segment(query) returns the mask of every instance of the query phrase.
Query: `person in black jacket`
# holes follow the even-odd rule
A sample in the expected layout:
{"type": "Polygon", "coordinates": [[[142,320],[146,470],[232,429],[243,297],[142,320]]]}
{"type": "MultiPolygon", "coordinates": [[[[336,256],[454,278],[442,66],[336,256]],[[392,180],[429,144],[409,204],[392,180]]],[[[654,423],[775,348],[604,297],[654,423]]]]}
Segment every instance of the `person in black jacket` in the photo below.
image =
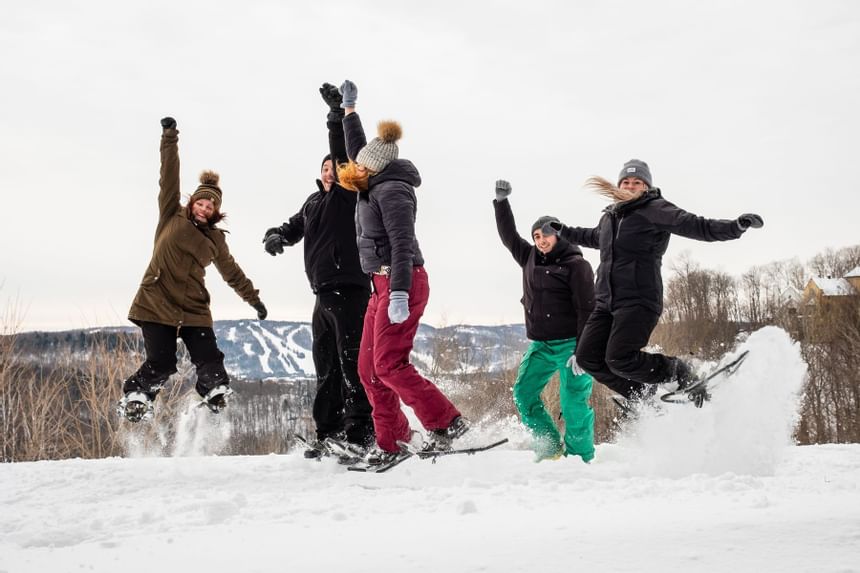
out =
{"type": "Polygon", "coordinates": [[[326,451],[323,444],[326,438],[343,439],[360,448],[369,448],[375,441],[371,413],[371,407],[358,375],[357,365],[364,314],[370,295],[369,276],[361,270],[354,230],[356,194],[341,187],[336,180],[335,162],[346,162],[346,152],[342,121],[341,97],[336,87],[326,83],[319,90],[330,109],[327,118],[330,152],[323,160],[317,191],[308,197],[299,211],[281,226],[267,230],[264,239],[266,251],[273,255],[283,253],[283,246],[292,246],[304,239],[305,270],[316,299],[312,320],[313,344],[312,350],[317,379],[317,388],[313,409],[317,441],[304,453],[306,457],[318,457],[326,451]]]}
{"type": "Polygon", "coordinates": [[[379,136],[368,142],[355,107],[358,87],[347,79],[341,86],[345,111],[344,126],[349,163],[337,166],[341,184],[357,193],[358,203],[355,224],[362,270],[372,275],[373,292],[366,312],[359,359],[359,375],[371,402],[378,449],[366,459],[369,464],[386,463],[401,454],[398,442],[411,442],[412,432],[400,404],[401,400],[412,409],[421,423],[429,432],[426,447],[434,450],[451,448],[452,442],[468,430],[468,423],[453,404],[432,382],[422,376],[409,361],[414,338],[429,297],[429,281],[415,231],[417,200],[415,189],[422,181],[413,162],[399,158],[398,141],[403,131],[396,122],[379,122],[379,136]]]}
{"type": "Polygon", "coordinates": [[[547,216],[539,218],[532,226],[533,245],[518,235],[508,197],[512,190],[508,181],[500,180],[496,182],[494,206],[498,233],[503,243],[523,270],[523,299],[527,337],[532,341],[522,359],[513,391],[515,403],[523,421],[535,437],[535,461],[558,458],[562,455],[580,456],[586,463],[594,457],[593,433],[594,413],[589,404],[593,379],[587,374],[574,374],[570,368],[579,337],[594,306],[594,278],[590,264],[583,258],[579,248],[558,237],[555,230],[546,224],[559,219],[547,216]],[[561,413],[565,423],[564,442],[541,399],[541,393],[553,374],[560,371],[560,395],[561,413]],[[546,225],[548,233],[541,231],[546,225]]]}
{"type": "Polygon", "coordinates": [[[558,223],[551,223],[563,238],[573,243],[600,250],[600,264],[597,272],[595,309],[589,318],[578,344],[575,365],[628,400],[638,400],[654,394],[657,384],[669,384],[678,390],[691,389],[690,397],[699,408],[708,397],[701,386],[694,385],[698,377],[687,362],[663,354],[642,352],[662,313],[663,295],[661,272],[662,258],[672,234],[704,241],[725,241],[739,238],[748,228],[763,227],[763,219],[757,214],[744,214],[733,220],[706,219],[683,210],[663,198],[660,189],[652,187],[651,171],[644,161],[633,159],[624,164],[616,185],[600,177],[589,178],[588,186],[613,200],[595,228],[568,227],[558,223]]]}

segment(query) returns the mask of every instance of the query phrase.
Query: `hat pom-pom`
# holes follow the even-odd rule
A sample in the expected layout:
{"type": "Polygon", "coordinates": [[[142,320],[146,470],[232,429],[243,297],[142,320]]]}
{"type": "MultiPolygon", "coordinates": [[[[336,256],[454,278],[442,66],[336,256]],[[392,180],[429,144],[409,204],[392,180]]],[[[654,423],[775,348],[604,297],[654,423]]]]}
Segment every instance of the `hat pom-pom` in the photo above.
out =
{"type": "Polygon", "coordinates": [[[401,126],[396,121],[380,121],[378,125],[378,135],[381,140],[386,143],[392,143],[396,142],[401,138],[402,134],[401,126]]]}
{"type": "Polygon", "coordinates": [[[204,170],[200,175],[200,184],[207,185],[217,187],[219,182],[220,177],[218,173],[210,170],[204,170]]]}

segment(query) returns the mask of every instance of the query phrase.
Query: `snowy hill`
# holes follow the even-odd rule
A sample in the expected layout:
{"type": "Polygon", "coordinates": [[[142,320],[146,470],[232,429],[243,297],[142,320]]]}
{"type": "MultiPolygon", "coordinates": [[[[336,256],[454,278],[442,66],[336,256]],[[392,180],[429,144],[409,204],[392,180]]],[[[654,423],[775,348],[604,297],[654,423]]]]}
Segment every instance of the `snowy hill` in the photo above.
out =
{"type": "MultiPolygon", "coordinates": [[[[232,375],[246,379],[290,379],[314,377],[311,324],[302,322],[258,321],[241,320],[237,321],[218,321],[215,325],[216,335],[226,357],[225,365],[232,375]]],[[[439,328],[421,324],[414,342],[413,360],[422,371],[428,372],[436,368],[444,372],[462,372],[481,368],[490,372],[513,366],[527,344],[524,325],[482,326],[461,325],[439,328]],[[435,357],[450,348],[455,355],[441,364],[436,364],[435,357]]]]}

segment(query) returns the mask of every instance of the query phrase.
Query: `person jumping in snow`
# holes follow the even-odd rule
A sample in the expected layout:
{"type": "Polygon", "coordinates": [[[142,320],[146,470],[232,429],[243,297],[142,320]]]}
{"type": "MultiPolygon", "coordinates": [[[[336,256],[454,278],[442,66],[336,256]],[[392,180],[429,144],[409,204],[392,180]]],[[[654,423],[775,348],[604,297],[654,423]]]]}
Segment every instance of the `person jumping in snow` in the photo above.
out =
{"type": "Polygon", "coordinates": [[[282,225],[268,230],[264,236],[265,250],[273,256],[304,239],[305,270],[316,298],[312,319],[313,344],[312,353],[317,379],[317,385],[313,408],[313,416],[316,427],[316,439],[305,452],[305,457],[318,458],[327,451],[324,444],[326,438],[345,439],[348,443],[367,448],[375,442],[370,404],[359,378],[357,364],[365,311],[370,297],[370,281],[360,264],[354,225],[357,194],[338,185],[334,166],[347,161],[343,127],[344,110],[340,106],[342,99],[337,87],[326,83],[319,90],[328,107],[327,124],[329,134],[330,154],[323,158],[320,177],[317,181],[318,191],[308,197],[298,212],[282,225]]]}
{"type": "Polygon", "coordinates": [[[210,297],[204,282],[205,268],[212,262],[226,282],[255,309],[260,320],[266,319],[267,311],[253,285],[230,254],[223,231],[215,225],[225,217],[221,210],[222,193],[218,174],[205,170],[200,177],[200,183],[184,207],[180,203],[178,132],[174,118],[162,118],[160,189],[158,197],[159,213],[152,257],[127,317],[142,329],[146,360],[123,384],[124,396],[117,409],[133,423],[153,414],[153,401],[169,377],[177,371],[176,338],[182,338],[197,372],[196,389],[209,409],[217,413],[226,406],[230,380],[223,364],[224,355],[217,346],[210,309],[210,297]]]}
{"type": "Polygon", "coordinates": [[[514,400],[523,422],[535,437],[535,461],[558,458],[563,455],[580,456],[586,463],[594,457],[593,432],[594,414],[589,402],[592,389],[592,378],[587,374],[574,374],[570,368],[579,337],[594,306],[594,277],[590,264],[583,258],[579,248],[557,237],[556,230],[546,224],[559,219],[547,216],[540,217],[532,226],[533,245],[518,234],[508,197],[512,191],[510,183],[499,179],[496,183],[494,204],[497,229],[502,242],[522,269],[526,333],[531,342],[522,359],[513,391],[514,400]],[[541,392],[556,371],[560,372],[560,404],[565,426],[564,441],[540,398],[541,392]]]}
{"type": "Polygon", "coordinates": [[[659,384],[666,384],[679,391],[690,388],[689,398],[699,407],[708,399],[706,389],[696,383],[699,379],[688,363],[676,357],[642,351],[662,314],[663,294],[661,271],[662,258],[672,234],[704,241],[725,241],[740,238],[747,229],[763,227],[763,218],[756,214],[744,214],[733,220],[706,219],[685,211],[663,198],[660,189],[653,187],[650,169],[644,161],[633,159],[624,164],[615,185],[600,177],[589,178],[587,186],[612,200],[595,228],[570,227],[554,222],[548,223],[564,239],[576,244],[600,250],[600,264],[597,271],[595,308],[587,322],[578,344],[574,368],[583,370],[624,398],[635,402],[653,395],[659,384]]]}
{"type": "Polygon", "coordinates": [[[415,231],[417,204],[415,189],[422,182],[419,173],[410,160],[398,159],[401,128],[396,122],[379,122],[379,137],[367,142],[359,116],[355,111],[357,86],[347,79],[341,87],[345,112],[344,125],[349,163],[337,167],[341,185],[359,194],[355,224],[362,269],[371,275],[373,292],[366,311],[359,355],[359,374],[371,404],[378,450],[366,458],[369,464],[383,464],[396,457],[400,451],[397,441],[409,442],[411,438],[409,423],[401,408],[400,401],[411,407],[422,424],[429,431],[426,449],[449,449],[454,440],[467,431],[468,422],[446,396],[430,381],[421,376],[409,360],[419,322],[429,298],[429,281],[415,231]]]}

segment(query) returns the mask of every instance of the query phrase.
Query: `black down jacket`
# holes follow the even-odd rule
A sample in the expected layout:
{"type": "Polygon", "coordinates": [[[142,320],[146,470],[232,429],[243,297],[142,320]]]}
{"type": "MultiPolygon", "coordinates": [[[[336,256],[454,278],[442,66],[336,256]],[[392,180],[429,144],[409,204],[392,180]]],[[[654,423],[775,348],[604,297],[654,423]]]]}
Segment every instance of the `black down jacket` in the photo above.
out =
{"type": "Polygon", "coordinates": [[[579,248],[562,239],[558,241],[555,247],[545,255],[517,233],[513,214],[508,200],[494,201],[497,229],[502,242],[523,270],[523,297],[521,301],[524,307],[527,337],[532,340],[545,341],[574,338],[578,339],[594,306],[594,277],[591,266],[583,257],[579,248]]]}
{"type": "Polygon", "coordinates": [[[596,307],[611,310],[638,305],[662,313],[663,291],[661,272],[662,257],[666,251],[671,234],[704,241],[725,241],[739,238],[743,232],[735,220],[706,219],[685,211],[663,198],[660,190],[655,188],[647,191],[637,199],[611,205],[605,209],[597,228],[563,227],[559,235],[572,243],[600,250],[600,264],[597,271],[596,292],[596,307]]]}
{"type": "MultiPolygon", "coordinates": [[[[367,273],[378,272],[382,266],[390,267],[390,290],[408,291],[411,286],[413,266],[422,266],[424,262],[415,233],[415,222],[417,211],[417,200],[415,189],[422,181],[415,166],[409,160],[397,159],[390,163],[380,172],[370,177],[368,191],[359,193],[355,225],[362,269],[367,273]]],[[[348,155],[352,160],[367,142],[358,114],[352,112],[343,119],[348,155]]]]}

